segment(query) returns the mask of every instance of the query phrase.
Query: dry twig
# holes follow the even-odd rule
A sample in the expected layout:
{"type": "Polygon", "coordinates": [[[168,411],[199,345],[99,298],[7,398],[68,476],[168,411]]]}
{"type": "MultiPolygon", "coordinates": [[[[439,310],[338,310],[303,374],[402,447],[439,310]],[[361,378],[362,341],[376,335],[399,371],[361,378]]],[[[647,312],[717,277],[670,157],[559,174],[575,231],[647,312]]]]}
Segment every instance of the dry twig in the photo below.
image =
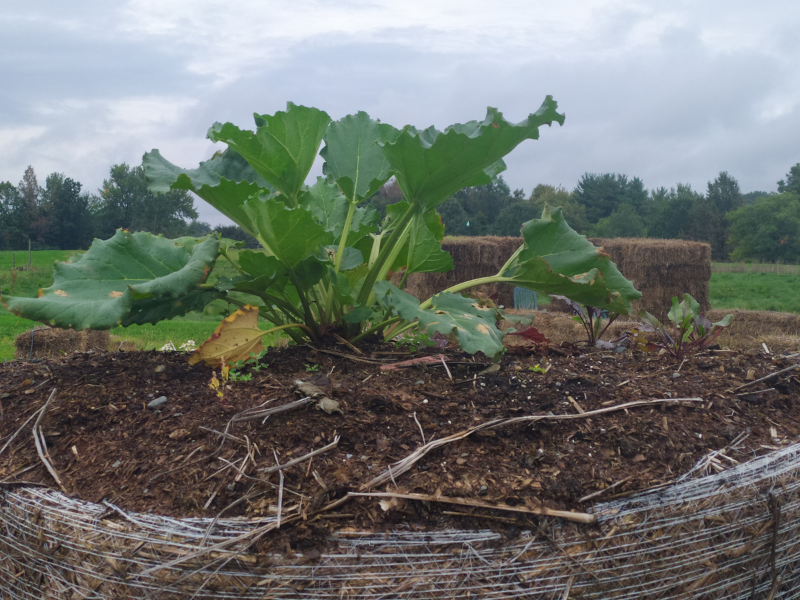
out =
{"type": "Polygon", "coordinates": [[[31,415],[22,425],[15,433],[11,435],[11,436],[0,450],[0,455],[1,455],[30,421],[36,417],[41,413],[42,407],[31,414],[31,415]]]}
{"type": "Polygon", "coordinates": [[[608,486],[602,489],[583,497],[577,502],[581,503],[589,500],[599,496],[612,489],[626,482],[631,479],[634,475],[631,475],[608,486]]]}
{"type": "Polygon", "coordinates": [[[758,379],[751,382],[746,383],[735,388],[728,390],[728,392],[734,392],[756,384],[771,378],[782,374],[798,368],[800,367],[800,363],[796,364],[786,368],[770,374],[758,379]]]}
{"type": "Polygon", "coordinates": [[[404,361],[381,365],[380,369],[384,371],[425,364],[429,365],[434,364],[438,364],[440,362],[444,363],[446,368],[445,356],[441,354],[434,356],[424,356],[404,361]]]}
{"type": "Polygon", "coordinates": [[[281,471],[287,468],[303,462],[317,455],[325,452],[337,446],[341,436],[336,436],[330,444],[299,457],[281,465],[276,458],[276,465],[272,467],[261,469],[258,471],[263,471],[264,475],[269,475],[274,472],[281,471]]]}
{"type": "Polygon", "coordinates": [[[412,493],[408,494],[388,492],[373,492],[363,493],[351,492],[350,496],[374,497],[383,498],[397,498],[431,502],[436,502],[481,508],[563,518],[575,522],[588,524],[596,521],[595,515],[589,514],[549,509],[545,507],[537,508],[529,508],[517,507],[501,504],[492,504],[467,498],[441,496],[412,493]]]}
{"type": "Polygon", "coordinates": [[[56,393],[56,388],[53,388],[51,394],[39,413],[38,417],[32,428],[35,445],[40,458],[46,468],[61,489],[63,493],[68,494],[57,472],[47,457],[46,441],[39,425],[45,413],[56,393]]]}
{"type": "Polygon", "coordinates": [[[383,364],[383,361],[379,360],[363,358],[356,356],[351,355],[330,350],[309,346],[314,350],[328,354],[345,358],[355,361],[360,362],[371,364],[383,364]]]}
{"type": "MultiPolygon", "coordinates": [[[[279,529],[281,525],[282,509],[283,498],[284,480],[284,474],[282,469],[278,470],[279,476],[278,506],[276,529],[279,529]]],[[[276,465],[276,466],[280,467],[280,465],[276,451],[273,448],[273,453],[276,465]]]]}
{"type": "Polygon", "coordinates": [[[280,406],[262,410],[248,411],[244,411],[231,419],[231,423],[239,422],[247,420],[255,419],[297,409],[302,407],[314,401],[314,398],[310,397],[306,397],[280,406]]]}

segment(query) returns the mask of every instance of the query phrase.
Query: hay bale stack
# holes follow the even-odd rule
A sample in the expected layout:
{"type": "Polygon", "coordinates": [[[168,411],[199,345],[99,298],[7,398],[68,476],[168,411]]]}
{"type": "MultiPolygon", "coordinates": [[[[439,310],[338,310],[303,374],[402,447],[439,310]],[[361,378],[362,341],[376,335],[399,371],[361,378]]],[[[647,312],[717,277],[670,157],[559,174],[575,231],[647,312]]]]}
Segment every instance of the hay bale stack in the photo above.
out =
{"type": "MultiPolygon", "coordinates": [[[[709,284],[711,273],[711,252],[709,244],[680,240],[632,239],[621,238],[609,239],[589,238],[597,246],[602,246],[625,277],[631,280],[643,295],[642,299],[634,303],[635,312],[644,309],[664,320],[671,304],[671,297],[689,293],[700,303],[702,310],[709,310],[709,284]]],[[[522,242],[519,237],[450,237],[443,242],[443,249],[451,253],[454,263],[454,270],[447,273],[411,274],[404,289],[422,301],[453,285],[472,279],[496,274],[522,242]]],[[[504,283],[473,288],[469,291],[487,294],[499,293],[499,305],[513,308],[513,287],[504,283]]],[[[572,312],[568,305],[560,301],[553,301],[546,309],[551,312],[572,312]]],[[[398,284],[400,279],[397,275],[392,282],[398,284]]]]}
{"type": "MultiPolygon", "coordinates": [[[[522,243],[522,239],[518,237],[506,237],[486,236],[484,237],[460,237],[446,238],[442,244],[442,248],[451,254],[454,262],[454,269],[447,273],[416,273],[409,275],[404,290],[421,300],[426,300],[435,294],[456,284],[476,278],[495,275],[522,243]]],[[[499,296],[498,304],[507,307],[513,307],[513,287],[504,283],[473,287],[468,292],[490,295],[497,292],[499,296]]],[[[400,277],[395,277],[392,281],[397,285],[400,277]]]]}
{"type": "Polygon", "coordinates": [[[75,352],[83,352],[91,350],[106,351],[109,345],[109,333],[106,329],[101,331],[89,330],[79,331],[45,327],[39,327],[18,335],[15,341],[15,356],[17,360],[26,360],[36,358],[49,358],[58,357],[75,352]]]}
{"type": "Polygon", "coordinates": [[[705,243],[677,240],[622,238],[608,239],[590,238],[591,242],[607,252],[620,271],[643,295],[641,299],[633,303],[635,314],[642,308],[664,321],[671,306],[671,297],[689,293],[698,301],[703,312],[709,310],[709,283],[711,275],[711,247],[705,243]]]}

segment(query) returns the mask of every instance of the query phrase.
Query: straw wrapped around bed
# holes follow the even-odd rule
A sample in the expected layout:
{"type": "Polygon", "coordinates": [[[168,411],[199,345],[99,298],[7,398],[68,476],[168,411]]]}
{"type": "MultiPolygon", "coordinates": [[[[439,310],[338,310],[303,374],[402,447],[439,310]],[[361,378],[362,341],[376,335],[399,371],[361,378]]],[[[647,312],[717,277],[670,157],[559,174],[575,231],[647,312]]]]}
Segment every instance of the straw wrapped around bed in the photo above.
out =
{"type": "Polygon", "coordinates": [[[519,532],[510,542],[492,531],[415,531],[405,528],[385,532],[335,531],[330,534],[331,549],[314,558],[297,553],[267,555],[250,550],[255,539],[247,533],[271,528],[275,519],[175,519],[146,514],[126,513],[111,504],[90,504],[41,487],[5,488],[0,493],[0,587],[3,599],[150,598],[188,598],[429,599],[460,598],[505,599],[639,599],[693,598],[739,600],[755,598],[790,599],[800,595],[800,446],[796,444],[739,465],[719,451],[707,456],[689,473],[669,485],[592,507],[598,523],[588,526],[543,518],[536,530],[519,532]]]}
{"type": "Polygon", "coordinates": [[[36,358],[57,358],[74,352],[97,351],[104,351],[108,349],[110,339],[108,330],[87,330],[77,331],[70,329],[64,329],[44,327],[37,327],[29,331],[19,334],[15,341],[15,359],[20,360],[28,360],[36,358]]]}

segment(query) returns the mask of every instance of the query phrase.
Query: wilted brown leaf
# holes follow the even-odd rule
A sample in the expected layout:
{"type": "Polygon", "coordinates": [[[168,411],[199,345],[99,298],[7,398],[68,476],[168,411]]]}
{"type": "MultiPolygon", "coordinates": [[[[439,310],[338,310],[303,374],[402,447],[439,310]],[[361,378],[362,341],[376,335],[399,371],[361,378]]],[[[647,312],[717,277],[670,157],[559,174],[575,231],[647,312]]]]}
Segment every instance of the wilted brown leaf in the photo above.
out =
{"type": "Polygon", "coordinates": [[[246,305],[223,320],[212,335],[193,353],[189,360],[190,365],[194,365],[202,360],[209,366],[218,366],[224,362],[232,364],[239,360],[246,360],[251,352],[258,353],[263,349],[261,340],[263,333],[258,327],[258,306],[246,305]]]}

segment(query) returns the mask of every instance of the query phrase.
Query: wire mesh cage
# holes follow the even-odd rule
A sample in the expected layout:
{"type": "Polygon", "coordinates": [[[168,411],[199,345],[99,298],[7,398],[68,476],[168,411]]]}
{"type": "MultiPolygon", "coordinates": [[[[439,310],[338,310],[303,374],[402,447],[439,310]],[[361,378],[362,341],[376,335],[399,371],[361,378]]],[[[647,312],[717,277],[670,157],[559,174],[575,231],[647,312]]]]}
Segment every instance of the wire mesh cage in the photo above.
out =
{"type": "Polygon", "coordinates": [[[436,598],[615,599],[703,598],[707,599],[800,598],[800,443],[718,472],[719,457],[712,453],[678,481],[627,498],[594,506],[597,523],[590,526],[544,518],[535,530],[523,531],[512,542],[494,531],[414,531],[400,528],[390,533],[341,530],[331,534],[331,550],[318,556],[295,554],[270,555],[252,550],[255,540],[276,530],[275,519],[179,519],[125,512],[112,504],[90,504],[41,487],[8,488],[0,494],[0,591],[5,599],[207,598],[412,599],[436,598]]]}

